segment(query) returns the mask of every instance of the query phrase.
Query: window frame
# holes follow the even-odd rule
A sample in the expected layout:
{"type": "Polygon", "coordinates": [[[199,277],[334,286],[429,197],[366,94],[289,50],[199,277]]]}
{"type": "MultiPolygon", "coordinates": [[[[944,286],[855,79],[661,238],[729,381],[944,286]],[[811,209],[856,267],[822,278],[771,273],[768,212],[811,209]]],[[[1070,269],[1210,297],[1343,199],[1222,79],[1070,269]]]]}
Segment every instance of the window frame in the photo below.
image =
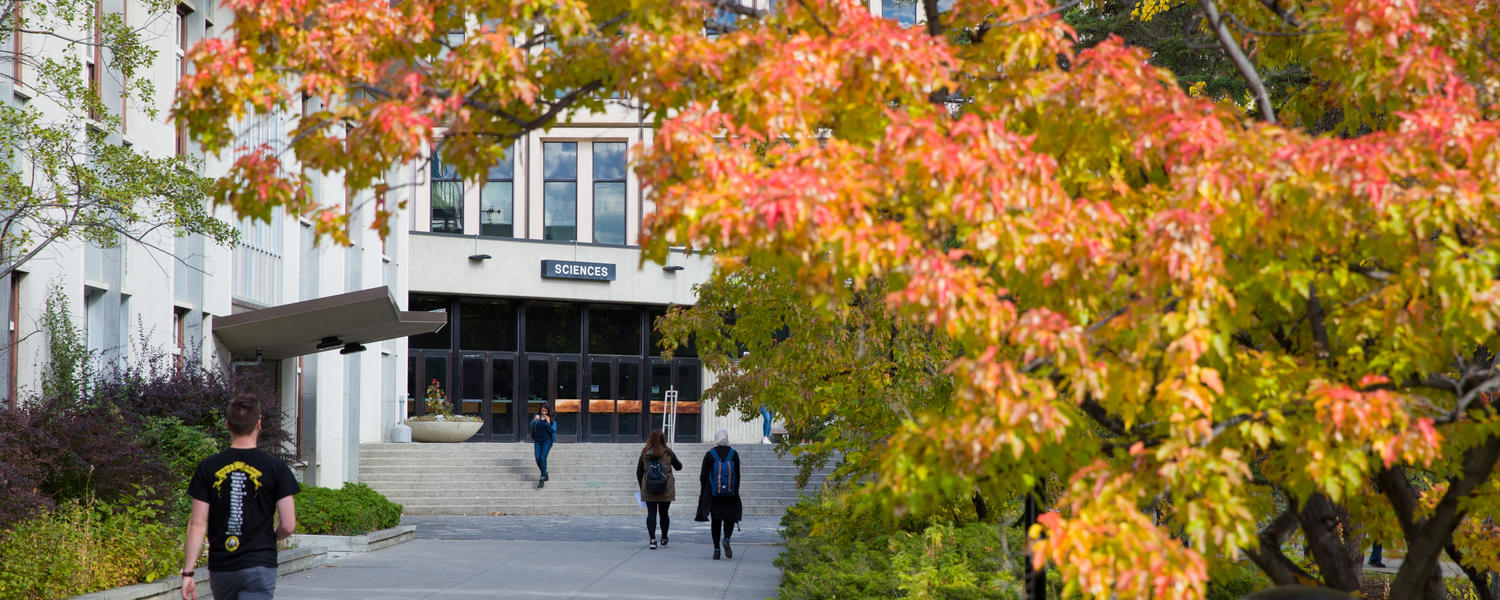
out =
{"type": "Polygon", "coordinates": [[[579,192],[580,168],[579,141],[573,140],[542,140],[542,196],[541,200],[542,240],[547,241],[566,242],[579,243],[579,223],[580,219],[579,210],[579,192]],[[550,213],[548,209],[550,197],[546,190],[549,183],[571,183],[573,187],[572,201],[573,205],[572,216],[572,227],[573,233],[571,239],[552,239],[551,234],[551,227],[548,223],[550,213]],[[562,146],[573,145],[572,178],[551,177],[546,168],[547,148],[552,145],[562,146]]]}
{"type": "Polygon", "coordinates": [[[629,245],[628,233],[629,229],[629,198],[628,175],[629,165],[628,160],[629,142],[622,140],[594,140],[590,142],[591,164],[591,199],[592,205],[591,222],[592,243],[625,246],[629,245]],[[600,184],[618,184],[620,192],[620,207],[621,217],[619,227],[620,242],[600,242],[600,184]],[[622,161],[619,177],[606,179],[599,177],[600,169],[596,147],[601,144],[618,144],[623,147],[621,156],[622,161]]]}

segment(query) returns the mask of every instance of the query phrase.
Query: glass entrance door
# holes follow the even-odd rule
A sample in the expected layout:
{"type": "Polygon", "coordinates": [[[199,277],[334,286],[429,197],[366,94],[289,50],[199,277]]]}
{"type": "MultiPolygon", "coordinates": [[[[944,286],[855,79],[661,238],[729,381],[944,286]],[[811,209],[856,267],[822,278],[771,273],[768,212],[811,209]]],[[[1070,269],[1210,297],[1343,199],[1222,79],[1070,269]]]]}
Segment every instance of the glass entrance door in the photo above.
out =
{"type": "Polygon", "coordinates": [[[593,442],[637,442],[645,439],[641,432],[642,404],[640,400],[640,359],[635,357],[605,357],[589,357],[586,409],[587,439],[593,442]]]}
{"type": "Polygon", "coordinates": [[[550,407],[557,421],[557,441],[579,442],[582,401],[580,390],[580,361],[577,356],[555,355],[544,357],[533,355],[527,359],[526,388],[527,407],[524,417],[525,439],[530,439],[530,421],[544,404],[550,407]]]}

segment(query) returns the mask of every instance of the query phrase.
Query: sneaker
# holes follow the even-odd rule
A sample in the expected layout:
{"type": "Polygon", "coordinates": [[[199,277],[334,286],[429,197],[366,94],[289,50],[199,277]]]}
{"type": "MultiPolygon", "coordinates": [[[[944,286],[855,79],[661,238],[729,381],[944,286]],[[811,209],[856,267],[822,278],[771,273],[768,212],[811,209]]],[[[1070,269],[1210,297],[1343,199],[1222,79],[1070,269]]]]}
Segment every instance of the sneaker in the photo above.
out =
{"type": "Polygon", "coordinates": [[[733,554],[729,538],[725,538],[722,544],[725,557],[731,559],[733,558],[733,554]]]}
{"type": "Polygon", "coordinates": [[[668,539],[664,534],[660,541],[660,545],[664,548],[668,545],[668,539]]]}
{"type": "Polygon", "coordinates": [[[721,558],[720,550],[719,548],[715,548],[713,552],[713,560],[720,560],[721,558]]]}
{"type": "Polygon", "coordinates": [[[1376,568],[1388,568],[1383,562],[1379,561],[1372,561],[1368,563],[1368,566],[1376,568]]]}
{"type": "Polygon", "coordinates": [[[652,550],[658,549],[657,548],[657,542],[655,539],[651,539],[648,548],[652,550]]]}
{"type": "Polygon", "coordinates": [[[762,444],[770,444],[774,443],[768,438],[770,437],[763,436],[762,444]]]}

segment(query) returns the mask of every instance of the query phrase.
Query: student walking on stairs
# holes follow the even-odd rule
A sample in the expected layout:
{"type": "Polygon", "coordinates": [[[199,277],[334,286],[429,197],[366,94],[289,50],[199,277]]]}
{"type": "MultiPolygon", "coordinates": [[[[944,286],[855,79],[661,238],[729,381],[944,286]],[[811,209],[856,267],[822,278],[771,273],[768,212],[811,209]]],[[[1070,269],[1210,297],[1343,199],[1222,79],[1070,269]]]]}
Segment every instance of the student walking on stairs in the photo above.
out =
{"type": "Polygon", "coordinates": [[[530,423],[530,427],[534,448],[535,461],[539,469],[539,479],[536,486],[540,490],[548,479],[547,459],[556,437],[557,426],[550,407],[544,404],[541,405],[537,414],[530,423]]]}
{"type": "Polygon", "coordinates": [[[668,511],[670,505],[675,499],[675,482],[674,471],[680,471],[684,466],[667,445],[663,432],[658,429],[651,432],[639,458],[636,471],[636,479],[640,486],[641,500],[646,503],[647,513],[646,526],[650,536],[649,549],[657,549],[656,525],[659,517],[661,529],[661,546],[665,547],[668,543],[669,516],[668,511]]]}
{"type": "Polygon", "coordinates": [[[741,466],[739,455],[729,444],[727,431],[719,428],[714,435],[716,446],[708,451],[703,458],[700,474],[701,487],[698,520],[711,519],[711,532],[714,548],[713,559],[720,560],[722,545],[723,556],[732,559],[733,553],[730,541],[734,525],[741,520],[743,509],[739,494],[741,466]]]}

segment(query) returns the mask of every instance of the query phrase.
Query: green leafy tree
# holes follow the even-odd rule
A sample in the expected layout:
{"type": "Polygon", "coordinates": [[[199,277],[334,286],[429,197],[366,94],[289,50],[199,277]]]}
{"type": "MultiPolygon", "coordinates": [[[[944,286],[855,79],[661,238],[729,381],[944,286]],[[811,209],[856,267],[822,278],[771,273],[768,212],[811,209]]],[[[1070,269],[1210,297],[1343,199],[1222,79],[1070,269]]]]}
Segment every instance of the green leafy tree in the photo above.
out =
{"type": "MultiPolygon", "coordinates": [[[[209,215],[205,204],[211,181],[199,174],[199,161],[188,157],[152,157],[120,142],[121,117],[111,112],[99,93],[104,76],[120,82],[124,96],[143,108],[149,117],[156,119],[155,88],[149,77],[157,53],[147,45],[147,31],[127,24],[121,13],[97,14],[94,3],[77,0],[37,0],[0,4],[0,39],[12,40],[21,35],[21,51],[8,42],[0,50],[0,63],[8,66],[0,75],[16,90],[32,97],[29,101],[0,103],[0,278],[11,274],[58,240],[75,239],[110,247],[127,238],[170,254],[170,248],[158,248],[151,233],[164,229],[178,235],[201,233],[221,244],[234,240],[234,229],[209,215]],[[83,58],[96,52],[104,60],[91,71],[83,58]]],[[[145,3],[150,14],[170,14],[176,3],[166,0],[150,0],[145,3]]]]}
{"type": "Polygon", "coordinates": [[[842,459],[835,478],[857,480],[873,473],[889,436],[916,414],[944,409],[953,384],[943,368],[957,355],[957,345],[922,322],[891,314],[884,306],[882,287],[863,290],[827,311],[808,303],[784,268],[749,268],[734,272],[716,271],[709,281],[697,287],[697,304],[670,313],[657,324],[670,347],[694,341],[703,364],[719,376],[705,392],[705,398],[716,402],[721,416],[733,409],[754,417],[764,405],[785,421],[790,439],[811,443],[795,446],[804,482],[810,471],[837,457],[842,459]]]}

